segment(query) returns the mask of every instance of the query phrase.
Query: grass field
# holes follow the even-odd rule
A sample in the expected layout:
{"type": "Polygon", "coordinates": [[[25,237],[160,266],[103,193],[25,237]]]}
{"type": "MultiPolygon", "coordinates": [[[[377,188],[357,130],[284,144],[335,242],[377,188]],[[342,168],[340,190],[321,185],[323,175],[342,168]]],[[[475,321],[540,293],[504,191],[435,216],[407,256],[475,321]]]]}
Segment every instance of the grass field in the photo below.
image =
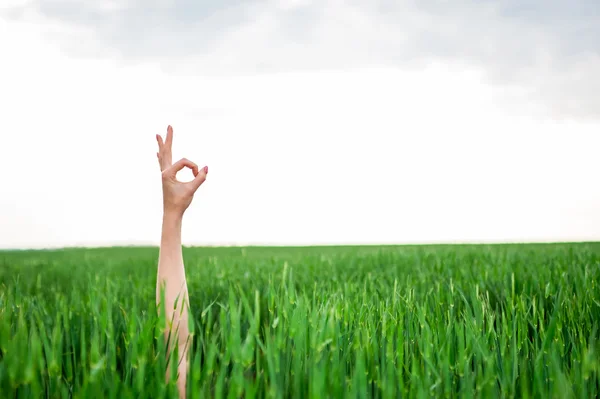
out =
{"type": "MultiPolygon", "coordinates": [[[[190,397],[383,397],[525,397],[586,398],[600,395],[600,244],[554,244],[550,245],[263,248],[188,248],[184,250],[194,325],[194,343],[188,390],[190,397]]],[[[160,398],[176,394],[175,385],[165,385],[162,330],[155,303],[157,248],[112,248],[50,251],[0,252],[0,397],[160,398]]]]}

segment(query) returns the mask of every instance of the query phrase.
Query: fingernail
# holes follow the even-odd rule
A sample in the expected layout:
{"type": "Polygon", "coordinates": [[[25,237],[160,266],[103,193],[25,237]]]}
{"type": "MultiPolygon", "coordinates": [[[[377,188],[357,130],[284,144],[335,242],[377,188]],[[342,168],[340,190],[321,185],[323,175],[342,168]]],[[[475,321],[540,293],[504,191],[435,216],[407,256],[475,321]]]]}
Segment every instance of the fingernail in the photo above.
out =
{"type": "Polygon", "coordinates": [[[204,172],[207,173],[208,173],[208,166],[205,166],[204,168],[204,172]]]}

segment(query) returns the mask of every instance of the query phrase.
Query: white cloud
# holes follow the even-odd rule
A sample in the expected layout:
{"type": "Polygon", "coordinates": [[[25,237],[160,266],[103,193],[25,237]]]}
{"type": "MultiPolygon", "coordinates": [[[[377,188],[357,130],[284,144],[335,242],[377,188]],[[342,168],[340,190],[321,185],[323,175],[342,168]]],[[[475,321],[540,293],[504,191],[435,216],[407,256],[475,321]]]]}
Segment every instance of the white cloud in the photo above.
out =
{"type": "Polygon", "coordinates": [[[460,63],[483,71],[489,81],[499,86],[520,86],[529,92],[522,100],[545,104],[545,112],[554,117],[599,118],[600,102],[596,96],[600,83],[596,73],[600,65],[600,9],[594,0],[579,0],[567,3],[559,1],[497,1],[479,2],[467,0],[456,2],[434,1],[411,2],[327,0],[323,2],[291,1],[241,2],[230,0],[213,4],[193,3],[178,0],[154,2],[130,0],[126,2],[46,0],[6,8],[12,16],[33,19],[35,15],[70,25],[75,32],[51,35],[68,53],[91,58],[117,58],[128,63],[155,62],[170,73],[190,75],[240,75],[305,70],[341,69],[382,66],[420,69],[432,62],[460,63]]]}

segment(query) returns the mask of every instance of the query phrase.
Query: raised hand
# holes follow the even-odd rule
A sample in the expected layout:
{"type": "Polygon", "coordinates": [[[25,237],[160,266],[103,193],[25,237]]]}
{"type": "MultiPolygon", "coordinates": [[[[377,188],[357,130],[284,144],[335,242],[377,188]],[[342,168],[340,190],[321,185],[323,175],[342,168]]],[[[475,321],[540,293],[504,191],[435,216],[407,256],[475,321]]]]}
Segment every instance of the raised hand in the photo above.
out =
{"type": "Polygon", "coordinates": [[[162,173],[163,201],[164,211],[165,214],[181,217],[189,206],[197,189],[205,182],[208,171],[208,167],[206,166],[200,170],[196,164],[184,158],[172,165],[172,153],[173,131],[172,127],[168,126],[166,138],[164,142],[160,135],[156,136],[159,148],[157,155],[162,173]],[[177,180],[176,174],[185,167],[191,169],[195,178],[189,182],[181,182],[177,180]]]}
{"type": "MultiPolygon", "coordinates": [[[[171,359],[171,352],[177,345],[180,361],[177,366],[177,385],[181,399],[186,397],[186,384],[189,367],[189,361],[188,350],[191,345],[192,337],[189,333],[188,322],[189,315],[188,310],[189,300],[183,260],[181,232],[183,214],[190,204],[196,191],[205,180],[209,168],[205,166],[201,171],[196,164],[184,158],[172,165],[172,151],[173,131],[172,127],[168,126],[165,142],[160,135],[156,136],[159,149],[157,155],[162,175],[163,200],[164,208],[161,242],[159,255],[156,298],[157,304],[160,308],[164,288],[164,307],[167,319],[164,336],[171,359]],[[176,174],[185,167],[190,168],[195,176],[194,180],[187,182],[177,181],[176,174]]],[[[169,379],[171,365],[169,360],[166,378],[169,379]]]]}

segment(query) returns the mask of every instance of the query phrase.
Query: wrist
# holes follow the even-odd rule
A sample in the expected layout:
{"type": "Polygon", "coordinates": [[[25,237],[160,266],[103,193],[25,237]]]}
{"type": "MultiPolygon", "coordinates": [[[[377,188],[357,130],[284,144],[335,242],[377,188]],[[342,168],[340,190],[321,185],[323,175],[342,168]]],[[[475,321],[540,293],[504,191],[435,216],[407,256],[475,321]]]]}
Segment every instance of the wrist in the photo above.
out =
{"type": "Polygon", "coordinates": [[[164,211],[162,223],[161,242],[161,249],[172,248],[177,248],[181,246],[182,219],[182,215],[172,212],[164,211]]]}
{"type": "Polygon", "coordinates": [[[163,220],[166,221],[177,222],[181,222],[183,217],[183,212],[178,212],[180,211],[174,210],[164,209],[163,214],[163,220]]]}

